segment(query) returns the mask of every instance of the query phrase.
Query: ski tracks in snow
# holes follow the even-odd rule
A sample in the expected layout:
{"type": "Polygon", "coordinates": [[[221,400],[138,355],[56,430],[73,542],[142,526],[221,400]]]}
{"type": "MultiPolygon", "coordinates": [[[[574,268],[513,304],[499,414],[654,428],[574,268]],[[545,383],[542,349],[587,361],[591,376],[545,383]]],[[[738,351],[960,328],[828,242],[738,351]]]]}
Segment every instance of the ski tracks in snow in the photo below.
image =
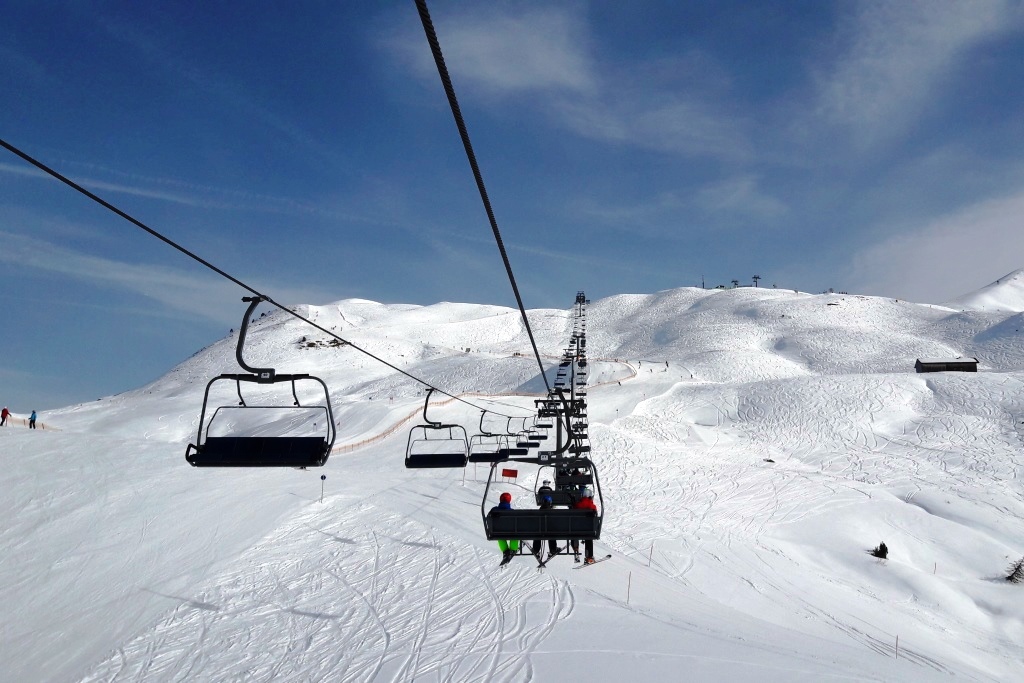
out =
{"type": "Polygon", "coordinates": [[[95,667],[83,681],[283,681],[334,680],[359,681],[527,681],[535,679],[531,656],[560,622],[572,616],[576,598],[566,581],[517,566],[497,572],[496,557],[458,539],[444,537],[427,525],[364,501],[352,509],[312,505],[238,558],[230,570],[211,578],[192,599],[185,599],[95,667]]]}

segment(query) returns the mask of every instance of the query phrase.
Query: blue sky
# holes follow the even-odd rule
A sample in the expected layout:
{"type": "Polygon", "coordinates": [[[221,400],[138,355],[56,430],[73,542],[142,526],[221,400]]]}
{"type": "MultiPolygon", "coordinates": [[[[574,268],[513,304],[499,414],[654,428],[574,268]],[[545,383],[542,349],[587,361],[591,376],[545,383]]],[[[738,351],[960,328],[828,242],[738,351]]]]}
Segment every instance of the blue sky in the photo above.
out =
{"type": "MultiPolygon", "coordinates": [[[[977,288],[1024,264],[1024,8],[1020,1],[466,3],[435,0],[430,9],[527,307],[568,307],[579,288],[593,297],[739,280],[815,292],[830,288],[937,303],[977,288]]],[[[283,303],[324,303],[350,297],[423,305],[448,300],[515,305],[412,2],[191,3],[37,2],[11,0],[0,7],[0,136],[283,303]]],[[[5,152],[0,159],[0,400],[17,412],[56,407],[140,386],[238,325],[243,292],[5,152]]]]}

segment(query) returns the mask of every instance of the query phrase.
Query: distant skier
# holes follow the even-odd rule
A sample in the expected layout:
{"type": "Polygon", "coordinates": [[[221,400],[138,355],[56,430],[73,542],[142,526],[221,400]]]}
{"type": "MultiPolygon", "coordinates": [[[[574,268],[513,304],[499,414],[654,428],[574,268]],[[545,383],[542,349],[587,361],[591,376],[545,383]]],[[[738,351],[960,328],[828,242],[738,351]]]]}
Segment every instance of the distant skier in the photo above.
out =
{"type": "Polygon", "coordinates": [[[37,415],[35,409],[31,413],[29,420],[29,429],[36,429],[36,425],[37,415]]]}
{"type": "Polygon", "coordinates": [[[6,426],[8,418],[10,414],[9,410],[5,405],[0,413],[0,426],[6,426]]]}
{"type": "MultiPolygon", "coordinates": [[[[597,507],[593,500],[594,490],[589,484],[583,487],[580,500],[573,504],[573,509],[592,510],[596,515],[597,507]]],[[[595,561],[593,543],[593,539],[587,539],[584,541],[585,559],[585,564],[593,564],[595,561]]],[[[574,539],[571,543],[572,549],[576,557],[575,561],[579,562],[579,541],[574,539]]]]}
{"type": "MultiPolygon", "coordinates": [[[[497,541],[499,548],[502,552],[503,558],[501,565],[507,564],[518,552],[520,544],[520,540],[512,540],[502,539],[497,541]]],[[[500,497],[498,505],[492,508],[491,512],[513,509],[511,504],[512,498],[511,494],[507,492],[503,492],[500,497]]]]}

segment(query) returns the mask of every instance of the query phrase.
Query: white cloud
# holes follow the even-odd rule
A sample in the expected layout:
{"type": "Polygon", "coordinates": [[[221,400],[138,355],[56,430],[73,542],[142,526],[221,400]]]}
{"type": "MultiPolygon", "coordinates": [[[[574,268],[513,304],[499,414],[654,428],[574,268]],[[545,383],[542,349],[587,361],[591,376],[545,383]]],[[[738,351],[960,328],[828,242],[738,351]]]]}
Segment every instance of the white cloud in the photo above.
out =
{"type": "MultiPolygon", "coordinates": [[[[91,171],[109,174],[126,180],[128,182],[115,182],[58,171],[74,182],[95,193],[114,193],[151,199],[197,208],[293,215],[304,215],[380,225],[394,225],[395,222],[379,218],[379,208],[374,206],[362,213],[351,212],[348,207],[353,202],[347,198],[315,204],[286,197],[230,189],[124,172],[96,165],[72,162],[66,165],[87,168],[91,171]]],[[[0,162],[0,172],[53,182],[51,176],[32,166],[0,162]]],[[[108,201],[114,202],[110,197],[102,197],[108,201]]]]}
{"type": "MultiPolygon", "coordinates": [[[[193,196],[160,189],[152,189],[93,179],[68,178],[74,182],[91,191],[98,191],[102,190],[154,199],[191,206],[205,208],[239,208],[238,206],[219,202],[204,200],[193,196]]],[[[36,168],[21,164],[16,165],[0,162],[0,172],[49,180],[51,176],[36,168]]]]}
{"type": "MultiPolygon", "coordinates": [[[[588,18],[575,7],[554,6],[537,9],[518,9],[515,14],[493,8],[435,19],[435,28],[458,95],[487,96],[495,106],[505,106],[513,96],[516,105],[533,104],[551,116],[555,124],[585,138],[687,156],[706,156],[736,160],[750,158],[750,147],[741,122],[714,103],[722,79],[716,69],[710,68],[708,56],[694,53],[681,61],[632,64],[616,73],[602,72],[592,51],[588,18]],[[697,93],[677,82],[682,77],[701,82],[697,93]],[[536,96],[533,100],[522,98],[527,92],[536,96]]],[[[424,81],[438,87],[436,67],[418,23],[414,28],[408,25],[385,40],[386,47],[413,66],[424,81]]]]}
{"type": "Polygon", "coordinates": [[[965,51],[1022,23],[1022,5],[1014,0],[902,0],[894,2],[864,2],[854,19],[849,36],[842,28],[839,39],[848,41],[849,47],[831,71],[819,78],[818,114],[833,122],[850,127],[861,144],[870,144],[897,133],[921,112],[936,88],[965,51]]]}
{"type": "Polygon", "coordinates": [[[981,202],[870,246],[855,254],[852,259],[852,282],[858,291],[923,302],[940,303],[980,288],[1006,273],[1024,267],[1024,190],[1012,196],[981,202]]]}
{"type": "MultiPolygon", "coordinates": [[[[236,285],[217,276],[196,271],[199,267],[187,270],[154,265],[130,263],[86,254],[24,235],[0,231],[0,239],[5,247],[0,252],[0,262],[7,262],[20,267],[35,269],[89,282],[95,285],[141,294],[158,303],[164,313],[181,312],[201,316],[224,324],[240,319],[242,310],[239,298],[249,293],[236,285]]],[[[282,305],[331,301],[329,296],[308,290],[281,288],[276,291],[264,291],[282,305]]]]}
{"type": "MultiPolygon", "coordinates": [[[[590,92],[595,86],[596,80],[584,30],[585,21],[565,7],[518,8],[513,12],[491,6],[485,11],[463,12],[432,19],[458,93],[460,85],[483,88],[494,93],[512,94],[523,91],[552,89],[579,92],[590,92]]],[[[413,63],[423,77],[437,79],[436,67],[418,22],[388,40],[388,45],[413,63]]]]}
{"type": "Polygon", "coordinates": [[[787,213],[788,207],[781,201],[763,192],[760,188],[760,181],[756,176],[742,175],[707,185],[697,192],[695,200],[698,206],[708,213],[725,213],[750,217],[756,219],[771,219],[787,213]]]}
{"type": "MultiPolygon", "coordinates": [[[[564,99],[556,105],[565,126],[584,137],[688,156],[705,156],[736,161],[750,158],[752,152],[742,123],[726,112],[717,110],[713,104],[689,99],[683,94],[670,94],[667,102],[652,103],[650,93],[635,93],[627,96],[596,98],[564,99]]],[[[665,99],[665,93],[660,93],[658,99],[665,99]]]]}

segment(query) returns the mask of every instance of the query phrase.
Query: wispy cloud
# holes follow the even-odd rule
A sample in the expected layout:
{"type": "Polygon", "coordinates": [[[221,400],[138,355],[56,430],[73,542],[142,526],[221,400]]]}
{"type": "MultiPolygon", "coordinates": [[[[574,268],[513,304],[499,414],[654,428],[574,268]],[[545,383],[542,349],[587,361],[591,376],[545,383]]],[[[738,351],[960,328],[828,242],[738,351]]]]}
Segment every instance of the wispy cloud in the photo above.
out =
{"type": "Polygon", "coordinates": [[[39,62],[14,49],[11,45],[15,37],[5,34],[0,37],[0,68],[11,74],[17,74],[19,81],[23,86],[27,84],[54,87],[59,84],[59,80],[54,76],[39,62]]]}
{"type": "Polygon", "coordinates": [[[851,131],[857,144],[868,145],[879,142],[899,133],[920,114],[935,91],[966,51],[1022,23],[1022,4],[1014,0],[902,0],[862,2],[849,23],[844,22],[837,39],[847,47],[832,68],[818,75],[818,115],[851,131]]]}
{"type": "MultiPolygon", "coordinates": [[[[101,190],[161,200],[194,207],[227,209],[240,208],[236,205],[202,199],[194,196],[165,190],[152,189],[88,178],[70,178],[75,182],[87,189],[99,191],[101,190]]],[[[21,164],[11,164],[0,162],[0,172],[16,175],[51,180],[51,176],[36,168],[21,164]]]]}
{"type": "Polygon", "coordinates": [[[770,221],[789,213],[789,207],[762,187],[761,179],[752,174],[741,174],[705,184],[688,192],[663,192],[631,204],[617,204],[588,198],[570,202],[570,213],[584,216],[598,223],[631,232],[647,233],[669,238],[683,238],[677,227],[679,222],[704,218],[714,225],[725,226],[753,221],[770,221]]]}
{"type": "Polygon", "coordinates": [[[788,212],[788,207],[781,201],[762,190],[760,179],[752,175],[741,175],[706,185],[697,191],[694,202],[707,214],[724,214],[762,220],[774,219],[788,212]]]}
{"type": "Polygon", "coordinates": [[[206,93],[217,98],[242,115],[248,121],[255,121],[275,131],[290,144],[303,150],[306,155],[326,162],[333,168],[347,172],[351,171],[348,163],[327,151],[330,147],[269,107],[261,103],[235,81],[216,73],[206,64],[190,61],[173,50],[160,36],[148,33],[134,26],[105,17],[100,19],[100,26],[113,38],[129,45],[156,67],[172,73],[206,93]]]}
{"type": "Polygon", "coordinates": [[[653,232],[661,235],[662,229],[651,229],[661,224],[667,216],[685,209],[686,204],[675,192],[664,192],[639,202],[616,202],[605,199],[583,198],[570,201],[568,205],[570,214],[584,217],[593,222],[631,232],[653,232]]]}
{"type": "MultiPolygon", "coordinates": [[[[121,178],[123,182],[74,175],[64,170],[60,171],[71,180],[91,191],[101,195],[105,192],[139,197],[204,209],[290,215],[301,215],[372,224],[399,225],[380,216],[380,211],[361,213],[343,210],[344,202],[331,200],[320,205],[291,198],[231,189],[119,171],[96,165],[68,162],[68,166],[86,168],[92,171],[121,178]]],[[[51,181],[51,176],[29,165],[0,162],[0,172],[51,181]]]]}
{"type": "MultiPolygon", "coordinates": [[[[0,231],[0,239],[5,247],[0,252],[0,262],[6,262],[14,266],[47,272],[88,282],[92,285],[140,294],[160,304],[167,315],[178,315],[185,312],[222,323],[227,323],[239,318],[239,298],[246,292],[229,281],[191,269],[178,269],[155,265],[131,263],[87,254],[24,235],[0,231]]],[[[282,287],[266,293],[282,304],[301,303],[320,303],[332,300],[330,296],[316,291],[282,287]]]]}
{"type": "MultiPolygon", "coordinates": [[[[479,9],[445,16],[437,28],[447,64],[458,84],[483,89],[491,94],[508,94],[532,90],[562,90],[580,93],[590,92],[595,88],[597,79],[589,52],[584,22],[566,6],[505,9],[492,6],[484,10],[479,9]]],[[[384,39],[388,48],[412,64],[423,78],[437,80],[436,68],[420,26],[409,22],[400,31],[384,39]]]]}
{"type": "Polygon", "coordinates": [[[554,106],[564,125],[582,137],[613,143],[630,145],[660,152],[696,157],[709,157],[737,161],[749,159],[753,155],[744,124],[733,115],[709,102],[683,92],[666,95],[662,92],[654,102],[649,93],[637,93],[633,96],[610,96],[559,100],[554,106]]]}
{"type": "MultiPolygon", "coordinates": [[[[610,71],[601,66],[592,46],[591,29],[583,5],[556,6],[514,11],[495,6],[434,20],[446,59],[458,92],[467,90],[497,106],[532,104],[551,118],[552,123],[587,139],[687,156],[706,156],[733,160],[749,158],[751,151],[743,123],[716,102],[705,82],[697,91],[677,82],[687,66],[675,62],[670,69],[664,63],[636,64],[610,71]],[[637,84],[637,72],[645,73],[642,86],[637,84]]],[[[436,68],[419,26],[406,25],[382,41],[385,47],[402,62],[412,65],[424,82],[437,83],[436,68]]],[[[691,60],[707,62],[707,55],[691,55],[691,60]]],[[[691,73],[696,81],[707,81],[706,75],[691,73]]]]}
{"type": "Polygon", "coordinates": [[[853,256],[851,267],[851,280],[858,291],[924,302],[939,303],[972,291],[989,282],[997,275],[1024,267],[1024,232],[1021,228],[1021,218],[1024,214],[1024,190],[1011,195],[978,203],[949,215],[916,227],[893,226],[900,233],[868,247],[853,256]]]}

